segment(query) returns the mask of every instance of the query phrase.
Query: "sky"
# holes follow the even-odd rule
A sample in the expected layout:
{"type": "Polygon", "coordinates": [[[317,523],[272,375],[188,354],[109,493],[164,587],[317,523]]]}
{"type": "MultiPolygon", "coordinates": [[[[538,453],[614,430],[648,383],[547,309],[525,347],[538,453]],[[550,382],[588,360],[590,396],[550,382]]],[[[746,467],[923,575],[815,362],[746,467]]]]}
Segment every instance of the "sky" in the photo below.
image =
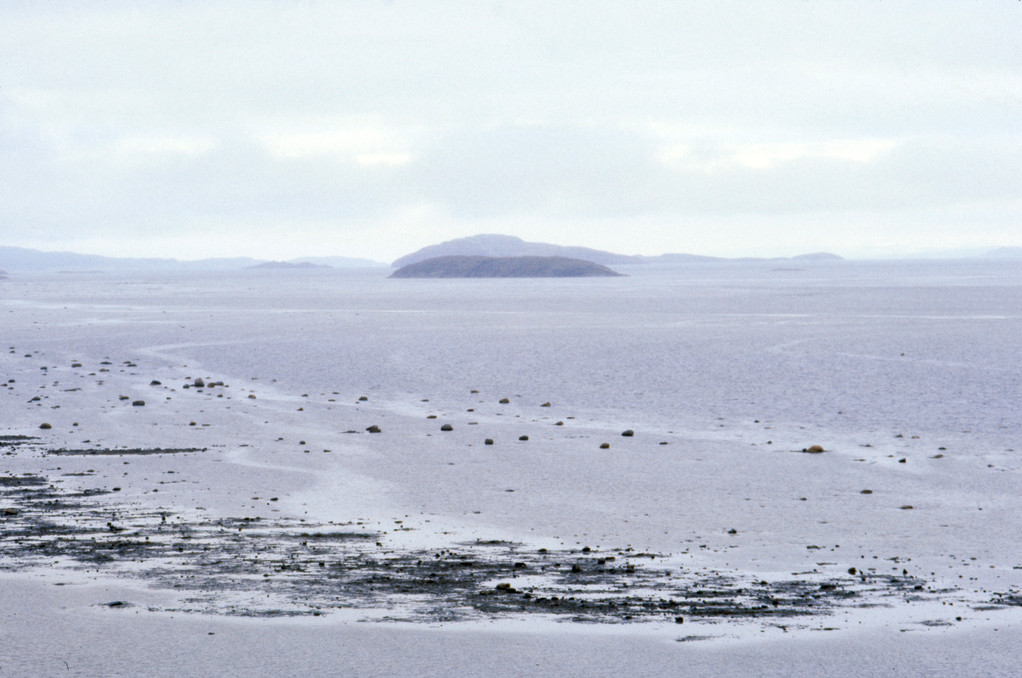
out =
{"type": "Polygon", "coordinates": [[[53,2],[6,0],[0,5],[0,245],[123,256],[295,258],[305,256],[349,256],[388,261],[432,243],[482,233],[504,233],[530,240],[648,255],[675,252],[720,256],[784,256],[828,250],[850,258],[918,256],[1022,244],[1022,3],[1010,0],[812,1],[433,0],[53,2]]]}

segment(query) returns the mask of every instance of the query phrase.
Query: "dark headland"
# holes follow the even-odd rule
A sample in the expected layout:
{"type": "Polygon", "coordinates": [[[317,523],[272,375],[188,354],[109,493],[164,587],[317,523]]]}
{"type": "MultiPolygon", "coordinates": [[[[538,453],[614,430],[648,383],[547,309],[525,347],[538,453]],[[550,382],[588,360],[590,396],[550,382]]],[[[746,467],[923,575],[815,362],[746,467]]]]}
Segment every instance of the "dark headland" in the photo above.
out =
{"type": "Polygon", "coordinates": [[[452,255],[431,258],[403,266],[392,274],[391,278],[531,278],[554,277],[608,277],[621,275],[608,267],[585,260],[556,256],[524,256],[502,257],[452,255]]]}

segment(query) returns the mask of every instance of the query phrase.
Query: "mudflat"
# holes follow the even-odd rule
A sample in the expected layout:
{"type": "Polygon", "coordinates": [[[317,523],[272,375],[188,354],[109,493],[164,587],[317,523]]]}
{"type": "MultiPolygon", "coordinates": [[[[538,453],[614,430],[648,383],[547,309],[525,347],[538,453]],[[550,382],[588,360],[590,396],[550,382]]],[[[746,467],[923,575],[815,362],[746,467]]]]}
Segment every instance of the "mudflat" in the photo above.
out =
{"type": "Polygon", "coordinates": [[[131,643],[171,637],[151,666],[155,672],[244,674],[260,656],[284,675],[312,665],[378,676],[437,662],[435,672],[568,673],[632,666],[652,675],[753,666],[757,672],[863,673],[893,665],[919,675],[964,667],[1007,675],[1018,645],[1021,557],[1009,536],[1017,529],[1018,426],[997,394],[1017,383],[1021,370],[1010,349],[1020,282],[1007,270],[985,280],[933,271],[851,268],[841,273],[747,268],[737,283],[710,267],[698,275],[664,272],[603,281],[515,282],[515,288],[442,283],[432,291],[369,274],[255,273],[206,279],[135,276],[70,281],[61,275],[6,283],[0,459],[0,564],[8,609],[0,665],[49,671],[60,642],[74,671],[132,672],[131,643]],[[875,313],[878,288],[869,273],[924,305],[875,313]]]}

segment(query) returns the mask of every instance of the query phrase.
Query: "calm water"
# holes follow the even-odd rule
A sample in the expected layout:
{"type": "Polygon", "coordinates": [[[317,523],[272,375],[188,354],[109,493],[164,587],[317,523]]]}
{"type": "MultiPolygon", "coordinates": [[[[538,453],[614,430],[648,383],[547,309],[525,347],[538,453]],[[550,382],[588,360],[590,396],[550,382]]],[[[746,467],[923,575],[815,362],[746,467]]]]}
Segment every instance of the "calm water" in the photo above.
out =
{"type": "Polygon", "coordinates": [[[575,280],[387,280],[381,271],[124,276],[74,274],[5,284],[18,297],[50,303],[54,316],[70,305],[91,310],[90,322],[76,329],[80,348],[100,353],[121,335],[121,319],[141,320],[121,337],[130,343],[168,346],[220,373],[272,379],[293,390],[360,391],[385,399],[465,399],[470,391],[521,396],[522,402],[554,402],[582,413],[694,429],[758,420],[837,431],[966,432],[1005,444],[1022,433],[1018,404],[1022,381],[1022,265],[1010,262],[915,262],[812,264],[777,263],[622,268],[629,278],[575,280]]]}

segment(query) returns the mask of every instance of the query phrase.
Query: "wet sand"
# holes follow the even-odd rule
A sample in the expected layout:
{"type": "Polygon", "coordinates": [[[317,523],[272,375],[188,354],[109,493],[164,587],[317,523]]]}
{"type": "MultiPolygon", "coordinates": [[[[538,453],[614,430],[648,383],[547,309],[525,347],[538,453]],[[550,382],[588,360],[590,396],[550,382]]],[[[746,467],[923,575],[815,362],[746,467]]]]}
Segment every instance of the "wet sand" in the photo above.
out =
{"type": "MultiPolygon", "coordinates": [[[[151,661],[153,674],[298,673],[310,665],[360,675],[487,673],[498,675],[596,675],[625,670],[651,675],[721,673],[845,675],[898,667],[903,675],[970,672],[1008,675],[1020,626],[1019,555],[1014,547],[1017,463],[1009,453],[963,454],[952,437],[872,433],[845,439],[759,421],[692,430],[623,408],[586,409],[465,383],[460,396],[443,389],[411,396],[366,382],[322,389],[200,362],[211,344],[152,343],[147,324],[168,310],[155,303],[141,309],[12,307],[12,342],[2,356],[4,417],[0,434],[0,563],[7,610],[1,667],[13,675],[44,673],[63,651],[80,673],[138,673],[132,662],[151,661]],[[95,315],[106,313],[117,320],[115,336],[95,315]],[[140,657],[138,646],[159,647],[159,653],[140,657]]],[[[216,337],[232,336],[228,323],[203,328],[216,337]]]]}
{"type": "Polygon", "coordinates": [[[674,676],[758,675],[762,676],[939,675],[1013,675],[1017,668],[1017,651],[1022,635],[1017,628],[964,631],[935,629],[922,633],[892,633],[868,630],[840,634],[830,633],[722,643],[678,642],[635,633],[514,630],[483,629],[452,629],[444,625],[398,626],[346,623],[324,619],[295,621],[146,613],[137,609],[108,608],[109,601],[136,597],[136,592],[115,583],[57,587],[29,577],[0,577],[0,594],[5,602],[0,617],[0,671],[9,676],[68,675],[150,676],[266,675],[297,676],[320,672],[356,676],[538,675],[561,676],[598,676],[615,675],[674,676]]]}

